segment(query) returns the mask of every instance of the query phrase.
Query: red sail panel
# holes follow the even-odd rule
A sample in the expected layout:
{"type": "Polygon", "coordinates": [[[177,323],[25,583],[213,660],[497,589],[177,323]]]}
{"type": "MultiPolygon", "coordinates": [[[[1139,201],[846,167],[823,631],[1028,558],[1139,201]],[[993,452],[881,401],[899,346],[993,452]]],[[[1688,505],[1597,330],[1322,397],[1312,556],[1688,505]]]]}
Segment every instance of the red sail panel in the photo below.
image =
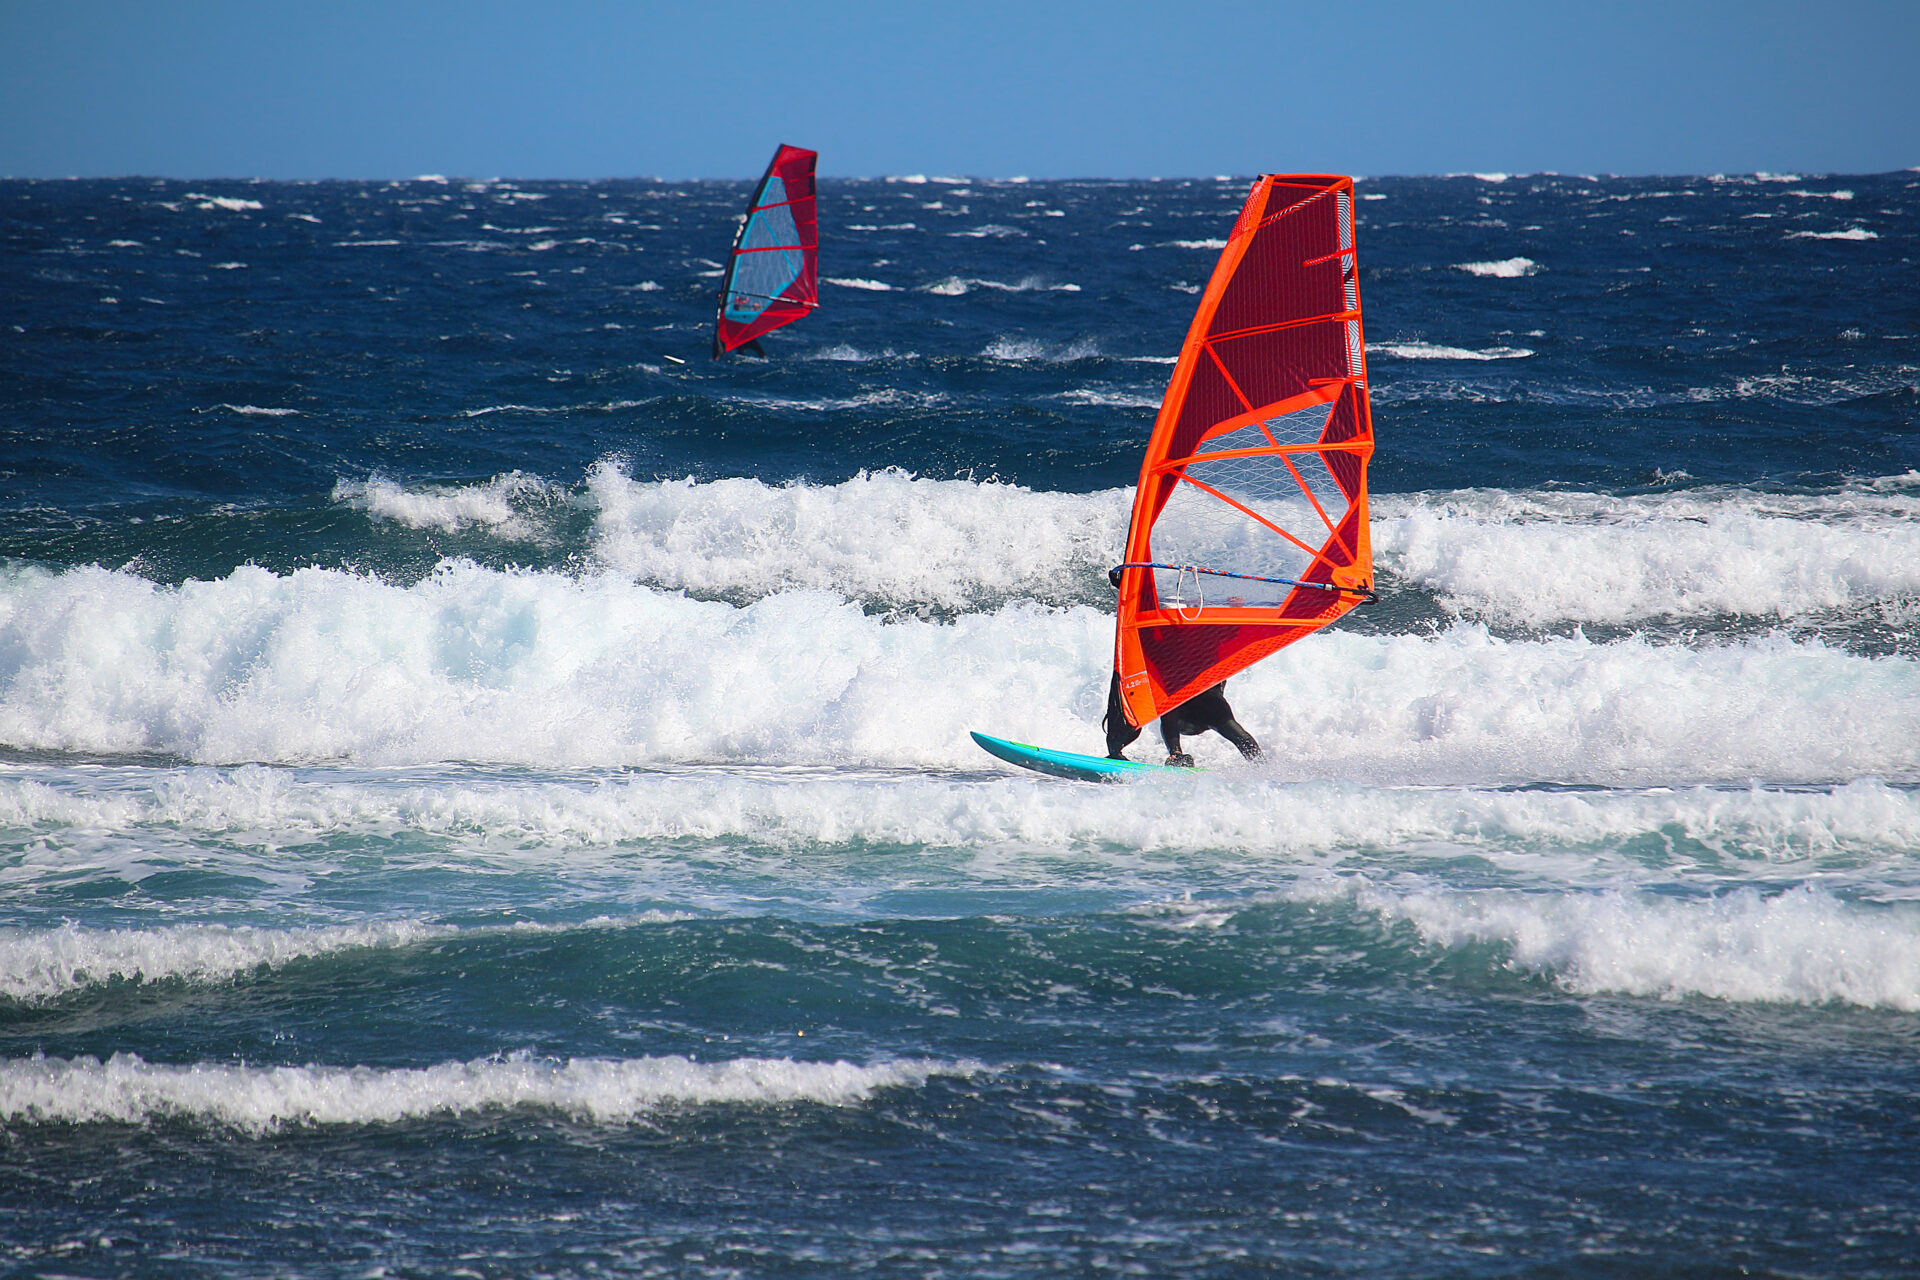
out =
{"type": "Polygon", "coordinates": [[[816,151],[781,145],[754,193],[736,237],[720,292],[713,350],[715,359],[807,314],[818,305],[818,241],[815,182],[816,151]]]}
{"type": "Polygon", "coordinates": [[[1160,410],[1141,466],[1121,583],[1114,661],[1127,716],[1137,727],[1336,619],[1366,597],[1373,580],[1367,509],[1367,468],[1373,445],[1355,252],[1352,179],[1327,175],[1272,175],[1255,183],[1200,302],[1160,410]]]}

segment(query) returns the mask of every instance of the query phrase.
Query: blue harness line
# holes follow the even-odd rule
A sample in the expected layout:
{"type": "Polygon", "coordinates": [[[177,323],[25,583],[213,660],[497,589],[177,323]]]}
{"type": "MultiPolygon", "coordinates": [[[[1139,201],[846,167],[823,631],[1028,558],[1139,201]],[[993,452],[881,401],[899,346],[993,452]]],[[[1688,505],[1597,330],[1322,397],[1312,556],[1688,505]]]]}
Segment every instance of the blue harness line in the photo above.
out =
{"type": "Polygon", "coordinates": [[[1132,568],[1165,569],[1181,574],[1189,573],[1310,588],[1339,593],[1348,593],[1358,596],[1363,603],[1376,597],[1372,587],[1364,588],[1345,587],[1336,584],[1258,575],[1218,570],[1190,565],[1176,565],[1157,562],[1126,562],[1116,566],[1112,572],[1116,575],[1121,570],[1132,568]]]}

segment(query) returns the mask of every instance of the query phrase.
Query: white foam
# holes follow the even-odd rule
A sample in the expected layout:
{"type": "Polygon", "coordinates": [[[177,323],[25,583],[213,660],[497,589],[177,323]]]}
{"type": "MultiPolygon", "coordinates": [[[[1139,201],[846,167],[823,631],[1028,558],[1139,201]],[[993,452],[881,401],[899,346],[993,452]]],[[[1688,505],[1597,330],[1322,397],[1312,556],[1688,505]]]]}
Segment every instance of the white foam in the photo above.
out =
{"type": "Polygon", "coordinates": [[[1025,237],[1028,233],[1022,229],[998,224],[985,224],[975,228],[947,233],[950,237],[969,238],[996,238],[1025,237]]]}
{"type": "Polygon", "coordinates": [[[1017,282],[1005,282],[974,278],[949,277],[926,287],[925,292],[943,296],[961,296],[975,289],[987,289],[1005,292],[1047,291],[1080,292],[1080,285],[1070,283],[1051,284],[1037,277],[1029,277],[1017,282]]]}
{"type": "Polygon", "coordinates": [[[1095,358],[1101,354],[1094,340],[1083,338],[1064,344],[1052,343],[1036,339],[1001,336],[989,343],[980,353],[984,358],[1008,362],[1065,362],[1095,358]]]}
{"type": "MultiPolygon", "coordinates": [[[[200,760],[341,758],[399,763],[455,758],[575,763],[750,759],[975,764],[964,730],[979,726],[1042,742],[1076,742],[1098,716],[1111,621],[1094,610],[1005,603],[1100,601],[1126,525],[1127,493],[1038,494],[1017,486],[877,473],[831,486],[632,481],[607,464],[588,477],[596,556],[619,576],[500,573],[454,563],[408,589],[343,572],[238,570],[221,580],[166,587],[104,569],[0,571],[0,741],[19,747],[169,751],[200,760]],[[860,598],[903,609],[973,610],[951,626],[882,622],[845,603],[860,598]],[[1008,705],[1008,681],[1026,689],[1022,725],[970,724],[979,705],[1008,705]],[[658,587],[759,602],[743,608],[677,598],[658,587]],[[898,723],[899,705],[926,706],[924,723],[898,723]]],[[[1773,639],[1697,650],[1643,642],[1504,644],[1468,626],[1427,637],[1322,636],[1300,649],[1301,672],[1353,685],[1334,705],[1370,705],[1375,728],[1324,733],[1310,717],[1287,728],[1312,744],[1305,766],[1325,771],[1349,756],[1384,778],[1471,776],[1473,752],[1486,750],[1505,776],[1710,779],[1908,776],[1916,761],[1898,735],[1914,709],[1910,664],[1773,639]],[[1742,710],[1737,690],[1762,677],[1775,681],[1742,710]],[[1564,686],[1528,708],[1529,686],[1564,686]],[[1393,672],[1384,685],[1360,673],[1382,662],[1393,672]],[[1807,749],[1797,755],[1781,736],[1790,724],[1807,749]]],[[[1522,624],[1732,615],[1788,618],[1830,610],[1909,611],[1920,587],[1920,491],[1908,476],[1822,495],[1698,489],[1635,497],[1487,492],[1376,497],[1375,545],[1382,567],[1466,614],[1522,624]]],[[[512,530],[528,509],[495,505],[512,481],[435,492],[347,485],[340,498],[420,528],[512,530]]],[[[1256,690],[1294,661],[1285,653],[1244,678],[1256,690]]],[[[1278,681],[1263,696],[1302,716],[1307,707],[1278,681]]]]}
{"type": "Polygon", "coordinates": [[[1167,243],[1167,247],[1173,247],[1196,250],[1217,250],[1225,248],[1227,241],[1223,238],[1204,238],[1200,239],[1175,240],[1167,243]]]}
{"type": "MultiPolygon", "coordinates": [[[[1375,497],[1373,542],[1381,565],[1463,613],[1533,626],[1561,620],[1618,623],[1661,617],[1729,615],[1788,618],[1831,610],[1901,608],[1920,591],[1920,481],[1897,477],[1821,495],[1774,495],[1739,489],[1696,489],[1642,496],[1479,490],[1375,497]]],[[[834,590],[851,597],[973,608],[1024,596],[1051,603],[1076,602],[1118,554],[1131,496],[1126,490],[1065,496],[988,482],[919,480],[898,471],[864,475],[835,486],[769,486],[754,480],[633,482],[605,463],[589,477],[588,500],[601,509],[595,546],[604,561],[659,585],[757,595],[798,587],[834,590]]],[[[1061,348],[1002,339],[982,353],[1001,360],[1079,359],[1097,354],[1088,343],[1061,348]]],[[[1123,387],[1089,387],[1060,394],[1071,403],[1148,408],[1158,397],[1123,387]]],[[[818,358],[863,360],[867,354],[836,347],[818,358]]]]}
{"type": "MultiPolygon", "coordinates": [[[[85,928],[68,921],[52,929],[0,928],[0,995],[32,1004],[112,982],[149,983],[173,980],[201,984],[223,982],[263,968],[272,969],[300,960],[358,950],[399,948],[436,940],[627,928],[693,919],[688,913],[650,910],[620,917],[600,916],[571,925],[519,921],[511,924],[460,927],[413,920],[377,920],[355,925],[276,928],[213,923],[113,929],[85,928]]],[[[241,817],[257,831],[263,818],[258,801],[263,791],[289,797],[295,789],[275,781],[275,775],[253,765],[251,771],[267,780],[193,786],[204,800],[209,786],[237,801],[250,794],[255,804],[242,803],[217,830],[230,837],[241,817]]],[[[176,786],[162,786],[146,807],[123,796],[111,800],[89,819],[97,825],[104,812],[117,808],[125,816],[178,831],[180,824],[153,816],[165,810],[180,812],[176,786]]],[[[385,803],[357,809],[362,825],[394,828],[391,792],[385,803]]],[[[310,840],[317,832],[308,807],[275,826],[277,833],[301,832],[310,840]]],[[[67,807],[95,808],[94,797],[67,796],[67,807]]],[[[355,807],[331,807],[335,818],[355,807]]],[[[209,827],[189,821],[186,825],[207,834],[209,827]]],[[[382,789],[372,788],[361,799],[371,799],[382,789]]]]}
{"type": "Polygon", "coordinates": [[[52,930],[0,929],[0,994],[19,1001],[44,1000],[108,981],[149,982],[172,979],[202,982],[223,981],[262,967],[278,967],[291,961],[353,949],[402,946],[459,932],[453,928],[401,921],[291,930],[219,925],[195,925],[123,930],[86,929],[69,923],[52,930]]]}
{"type": "Polygon", "coordinates": [[[412,528],[452,533],[479,526],[504,539],[539,540],[546,534],[532,518],[534,511],[563,499],[551,486],[537,478],[515,470],[481,485],[427,486],[411,490],[377,475],[365,481],[338,480],[332,494],[333,500],[364,511],[377,520],[387,520],[412,528]]]}
{"type": "Polygon", "coordinates": [[[1819,192],[1803,190],[1795,190],[1784,193],[1790,196],[1804,198],[1829,199],[1847,201],[1854,199],[1854,192],[1845,189],[1828,192],[1819,192]]]}
{"type": "Polygon", "coordinates": [[[1037,493],[1016,485],[922,479],[894,470],[861,475],[835,486],[767,485],[757,480],[635,482],[603,463],[588,476],[589,492],[600,513],[595,527],[597,555],[623,572],[665,586],[760,595],[788,589],[832,589],[844,595],[962,607],[1022,596],[1055,596],[1063,575],[1096,575],[1118,554],[1128,512],[1122,495],[1037,493]]]}
{"type": "Polygon", "coordinates": [[[1624,624],[1664,616],[1734,615],[1787,618],[1825,611],[1883,606],[1920,597],[1920,495],[1905,483],[1884,488],[1858,487],[1822,495],[1771,495],[1733,488],[1626,497],[1586,493],[1519,493],[1491,490],[1376,498],[1373,540],[1377,557],[1388,570],[1439,595],[1451,607],[1481,616],[1537,625],[1561,619],[1624,624]]]}
{"type": "Polygon", "coordinates": [[[845,278],[823,277],[823,282],[842,287],[870,291],[892,291],[894,286],[884,282],[862,278],[845,278]]]}
{"type": "Polygon", "coordinates": [[[1876,232],[1856,226],[1841,231],[1825,232],[1817,232],[1797,231],[1788,233],[1786,238],[1807,238],[1827,240],[1854,241],[1875,240],[1879,238],[1876,232]]]}
{"type": "Polygon", "coordinates": [[[263,210],[262,202],[240,198],[216,196],[189,192],[182,198],[201,202],[196,207],[202,210],[217,209],[234,212],[263,210]]]}
{"type": "Polygon", "coordinates": [[[265,407],[250,405],[223,404],[219,407],[244,416],[280,417],[297,416],[302,412],[296,409],[283,407],[265,407]]]}
{"type": "Polygon", "coordinates": [[[1532,275],[1542,270],[1540,264],[1527,257],[1516,257],[1502,260],[1454,264],[1454,268],[1479,277],[1504,278],[1517,278],[1532,275]]]}
{"type": "MultiPolygon", "coordinates": [[[[280,576],[248,565],[217,581],[167,586],[92,566],[57,573],[18,565],[0,571],[0,742],[24,749],[169,753],[204,762],[348,759],[379,765],[478,759],[556,765],[716,760],[979,767],[967,730],[981,726],[1028,742],[1085,742],[1101,714],[1111,647],[1110,614],[1016,604],[943,622],[870,616],[835,592],[787,590],[742,607],[664,593],[617,576],[577,577],[449,564],[410,588],[317,567],[280,576]],[[980,726],[981,707],[997,708],[996,723],[980,726]]],[[[1259,733],[1286,742],[1291,775],[1414,781],[1559,779],[1604,782],[1822,779],[1914,775],[1920,730],[1920,664],[1898,657],[1871,659],[1776,637],[1698,650],[1640,639],[1505,641],[1465,623],[1434,635],[1324,634],[1264,662],[1234,683],[1259,733]]]]}
{"type": "Polygon", "coordinates": [[[882,388],[849,396],[808,398],[768,395],[756,392],[737,393],[729,398],[745,403],[786,411],[821,413],[835,413],[881,405],[931,407],[944,403],[947,397],[945,392],[904,390],[894,387],[882,388]]]}
{"type": "Polygon", "coordinates": [[[17,1059],[0,1063],[0,1118],[13,1123],[141,1123],[184,1118],[265,1134],[289,1125],[369,1125],[527,1108],[551,1111],[600,1123],[624,1123],[665,1108],[724,1105],[859,1105],[881,1089],[919,1086],[935,1076],[969,1077],[983,1068],[971,1062],[916,1059],[857,1065],[845,1061],[807,1062],[783,1058],[744,1058],[704,1063],[676,1055],[627,1059],[553,1059],[514,1055],[416,1068],[301,1066],[260,1067],[210,1063],[177,1066],[149,1063],[134,1054],[116,1054],[104,1062],[90,1057],[17,1059]]]}
{"type": "Polygon", "coordinates": [[[1161,402],[1161,396],[1149,392],[1107,388],[1076,388],[1049,397],[1066,403],[1110,407],[1137,408],[1157,408],[1161,402]]]}
{"type": "Polygon", "coordinates": [[[1866,396],[1905,391],[1915,385],[1915,376],[1920,370],[1912,366],[1899,365],[1890,367],[1850,366],[1848,376],[1835,378],[1783,372],[1778,374],[1736,377],[1730,387],[1723,386],[1689,389],[1688,398],[1702,402],[1733,398],[1769,399],[1808,405],[1830,405],[1866,396]]]}
{"type": "Polygon", "coordinates": [[[1370,354],[1376,352],[1404,359],[1429,359],[1487,361],[1531,357],[1534,353],[1531,349],[1508,347],[1494,347],[1483,350],[1476,350],[1415,341],[1398,343],[1369,343],[1366,348],[1370,354]]]}
{"type": "Polygon", "coordinates": [[[534,414],[552,414],[569,412],[571,408],[564,406],[538,406],[511,402],[502,404],[482,406],[478,408],[461,411],[460,416],[468,418],[476,418],[498,413],[512,412],[534,414]]]}
{"type": "MultiPolygon", "coordinates": [[[[1903,868],[1920,849],[1920,794],[1872,780],[1816,789],[1690,787],[1600,791],[1368,785],[1340,780],[1290,781],[1310,753],[1289,744],[1275,769],[1238,768],[1131,789],[1119,804],[1112,789],[1069,787],[997,768],[982,754],[966,758],[981,774],[966,779],[817,770],[675,769],[569,782],[439,776],[349,780],[261,766],[154,773],[130,769],[109,789],[96,772],[60,785],[0,776],[0,827],[57,841],[66,851],[56,864],[23,858],[4,878],[10,890],[108,862],[123,880],[171,865],[166,849],[221,847],[226,866],[259,879],[285,872],[283,849],[316,875],[331,865],[324,845],[334,833],[363,838],[412,834],[494,867],[551,859],[577,869],[585,856],[616,854],[629,870],[639,849],[676,862],[686,840],[709,845],[708,863],[728,847],[799,849],[862,844],[968,851],[982,858],[981,878],[1032,873],[1004,869],[1028,849],[1057,883],[1069,850],[1088,857],[1087,872],[1112,885],[1128,861],[1122,854],[1226,856],[1264,878],[1311,861],[1339,862],[1382,847],[1450,862],[1469,849],[1525,878],[1632,880],[1648,873],[1628,850],[1652,844],[1670,850],[1657,874],[1672,877],[1693,861],[1711,878],[1738,864],[1858,869],[1868,879],[1888,860],[1903,868]],[[127,840],[137,845],[134,862],[111,850],[127,840]]],[[[20,998],[39,998],[114,978],[225,977],[256,965],[365,946],[404,946],[442,926],[409,922],[376,926],[389,934],[323,929],[199,932],[200,925],[133,931],[23,932],[7,946],[20,998]]],[[[1281,712],[1238,691],[1239,713],[1271,743],[1281,712]]],[[[1079,719],[1051,741],[1097,749],[1098,728],[1079,719]]],[[[1204,738],[1195,747],[1207,762],[1225,766],[1229,751],[1204,738]]],[[[682,917],[648,911],[619,923],[652,924],[682,917]]]]}
{"type": "Polygon", "coordinates": [[[1564,893],[1397,891],[1360,883],[1354,890],[1357,902],[1388,920],[1407,920],[1432,944],[1450,947],[1489,941],[1508,948],[1512,967],[1549,974],[1565,989],[1582,993],[1615,992],[1672,999],[1695,995],[1734,1001],[1844,1004],[1920,1012],[1920,914],[1911,902],[1884,906],[1850,903],[1807,887],[1765,897],[1749,887],[1711,898],[1663,896],[1641,892],[1564,893]]]}
{"type": "Polygon", "coordinates": [[[910,352],[903,358],[890,348],[875,352],[869,352],[845,343],[841,343],[814,351],[803,358],[836,362],[861,363],[882,359],[913,358],[910,352]]]}

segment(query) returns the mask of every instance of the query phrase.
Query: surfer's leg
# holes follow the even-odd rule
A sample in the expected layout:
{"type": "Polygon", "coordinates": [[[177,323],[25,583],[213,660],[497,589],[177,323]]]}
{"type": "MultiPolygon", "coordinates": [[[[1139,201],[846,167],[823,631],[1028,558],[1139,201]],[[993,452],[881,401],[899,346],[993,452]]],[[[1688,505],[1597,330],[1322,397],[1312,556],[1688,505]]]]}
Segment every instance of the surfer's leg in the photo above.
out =
{"type": "Polygon", "coordinates": [[[1237,720],[1225,697],[1223,681],[1185,704],[1179,709],[1190,721],[1188,732],[1211,730],[1220,734],[1235,746],[1246,759],[1255,759],[1261,754],[1261,748],[1253,736],[1237,720]]]}
{"type": "Polygon", "coordinates": [[[1121,701],[1118,675],[1116,671],[1112,677],[1107,708],[1102,722],[1106,737],[1108,759],[1125,759],[1124,749],[1140,736],[1140,730],[1128,722],[1121,701]]]}
{"type": "Polygon", "coordinates": [[[1181,749],[1181,736],[1183,732],[1195,732],[1194,727],[1188,723],[1183,723],[1176,711],[1161,718],[1160,725],[1162,737],[1168,752],[1166,765],[1178,767],[1194,767],[1193,757],[1181,749]]]}
{"type": "Polygon", "coordinates": [[[1262,749],[1250,733],[1234,719],[1230,715],[1226,720],[1213,726],[1216,731],[1226,738],[1249,760],[1257,758],[1262,754],[1262,749]]]}

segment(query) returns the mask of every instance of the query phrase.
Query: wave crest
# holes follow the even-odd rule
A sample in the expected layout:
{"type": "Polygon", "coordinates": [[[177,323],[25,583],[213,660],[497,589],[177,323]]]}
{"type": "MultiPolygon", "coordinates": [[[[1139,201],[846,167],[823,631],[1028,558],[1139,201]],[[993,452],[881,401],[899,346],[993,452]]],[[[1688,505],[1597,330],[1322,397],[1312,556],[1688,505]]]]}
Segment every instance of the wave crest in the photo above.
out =
{"type": "Polygon", "coordinates": [[[1813,1004],[1831,1003],[1920,1012],[1920,916],[1905,908],[1844,903],[1831,895],[1804,887],[1768,897],[1748,888],[1711,898],[1674,898],[1627,892],[1532,894],[1513,892],[1391,891],[1363,883],[1354,887],[1356,902],[1387,920],[1407,920],[1431,944],[1447,947],[1490,941],[1506,948],[1510,967],[1551,975],[1562,988],[1582,994],[1613,992],[1669,999],[1698,996],[1734,1001],[1813,1004]]]}
{"type": "Polygon", "coordinates": [[[135,1054],[115,1054],[104,1062],[92,1057],[0,1062],[0,1118],[14,1123],[149,1123],[172,1118],[221,1124],[258,1135],[295,1125],[369,1125],[533,1107],[599,1123],[625,1123],[665,1108],[724,1104],[857,1106],[882,1089],[918,1086],[937,1076],[968,1077],[983,1068],[967,1061],[899,1060],[861,1066],[844,1061],[806,1062],[783,1058],[746,1058],[705,1064],[677,1055],[618,1060],[538,1058],[516,1055],[412,1068],[300,1066],[256,1067],[206,1063],[181,1066],[148,1063],[135,1054]]]}

